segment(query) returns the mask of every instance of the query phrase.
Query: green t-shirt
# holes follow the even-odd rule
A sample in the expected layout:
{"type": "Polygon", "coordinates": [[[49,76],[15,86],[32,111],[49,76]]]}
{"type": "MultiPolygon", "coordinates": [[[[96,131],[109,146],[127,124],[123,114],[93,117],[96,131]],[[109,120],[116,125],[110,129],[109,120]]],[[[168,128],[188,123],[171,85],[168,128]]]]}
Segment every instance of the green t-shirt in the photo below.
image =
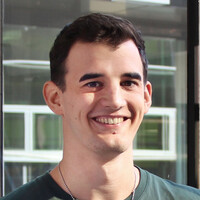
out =
{"type": "MultiPolygon", "coordinates": [[[[200,200],[200,190],[198,189],[183,185],[177,184],[168,180],[163,179],[144,170],[139,168],[141,176],[140,182],[136,190],[134,200],[200,200]]],[[[70,195],[63,190],[59,186],[53,179],[48,172],[43,175],[28,183],[20,187],[16,190],[4,197],[0,198],[2,200],[55,200],[60,199],[67,200],[71,200],[70,195]]],[[[131,195],[125,200],[131,200],[131,195]]]]}

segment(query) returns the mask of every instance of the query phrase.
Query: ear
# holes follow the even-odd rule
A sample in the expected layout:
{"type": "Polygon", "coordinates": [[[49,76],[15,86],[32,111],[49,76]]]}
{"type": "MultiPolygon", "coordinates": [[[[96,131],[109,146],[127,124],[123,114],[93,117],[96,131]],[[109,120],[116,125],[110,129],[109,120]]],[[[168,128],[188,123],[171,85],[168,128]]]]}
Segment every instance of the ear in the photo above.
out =
{"type": "Polygon", "coordinates": [[[43,95],[46,103],[53,112],[58,115],[62,115],[63,114],[62,109],[61,99],[62,91],[51,81],[49,81],[45,83],[43,87],[43,95]]]}
{"type": "Polygon", "coordinates": [[[144,89],[144,106],[145,110],[144,108],[144,113],[147,113],[150,107],[151,107],[152,101],[152,86],[150,82],[148,80],[147,82],[144,89]]]}

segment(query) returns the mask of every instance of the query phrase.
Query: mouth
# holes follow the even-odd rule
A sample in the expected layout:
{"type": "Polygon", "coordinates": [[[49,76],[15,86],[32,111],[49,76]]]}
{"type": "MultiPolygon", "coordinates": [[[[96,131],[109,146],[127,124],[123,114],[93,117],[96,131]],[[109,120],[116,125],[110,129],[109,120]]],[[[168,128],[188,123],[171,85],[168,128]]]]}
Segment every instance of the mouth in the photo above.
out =
{"type": "Polygon", "coordinates": [[[93,120],[99,123],[111,125],[116,125],[121,123],[127,120],[129,118],[127,117],[97,117],[93,118],[93,120]]]}

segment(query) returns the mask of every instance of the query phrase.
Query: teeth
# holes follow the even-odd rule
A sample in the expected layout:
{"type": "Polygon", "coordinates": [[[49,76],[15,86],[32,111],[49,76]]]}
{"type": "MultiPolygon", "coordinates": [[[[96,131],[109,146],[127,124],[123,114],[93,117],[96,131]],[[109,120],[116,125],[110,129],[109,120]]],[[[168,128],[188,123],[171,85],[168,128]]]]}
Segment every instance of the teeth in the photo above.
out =
{"type": "Polygon", "coordinates": [[[108,118],[108,124],[113,124],[113,119],[112,118],[108,118]]]}
{"type": "Polygon", "coordinates": [[[106,124],[118,124],[124,121],[123,117],[109,118],[102,117],[94,119],[98,122],[106,124]]]}

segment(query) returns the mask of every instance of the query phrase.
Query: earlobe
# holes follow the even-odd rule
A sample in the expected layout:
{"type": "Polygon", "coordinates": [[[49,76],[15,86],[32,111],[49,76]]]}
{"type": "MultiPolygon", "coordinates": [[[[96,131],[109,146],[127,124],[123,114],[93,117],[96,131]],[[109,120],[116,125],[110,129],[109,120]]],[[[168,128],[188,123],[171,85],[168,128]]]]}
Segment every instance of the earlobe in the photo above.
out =
{"type": "Polygon", "coordinates": [[[152,102],[152,86],[150,82],[148,80],[145,86],[144,95],[145,112],[146,114],[151,106],[152,102]]]}
{"type": "Polygon", "coordinates": [[[61,95],[62,93],[60,89],[51,81],[47,81],[44,85],[43,90],[43,95],[46,103],[53,112],[58,115],[62,115],[63,114],[62,112],[61,95]]]}

